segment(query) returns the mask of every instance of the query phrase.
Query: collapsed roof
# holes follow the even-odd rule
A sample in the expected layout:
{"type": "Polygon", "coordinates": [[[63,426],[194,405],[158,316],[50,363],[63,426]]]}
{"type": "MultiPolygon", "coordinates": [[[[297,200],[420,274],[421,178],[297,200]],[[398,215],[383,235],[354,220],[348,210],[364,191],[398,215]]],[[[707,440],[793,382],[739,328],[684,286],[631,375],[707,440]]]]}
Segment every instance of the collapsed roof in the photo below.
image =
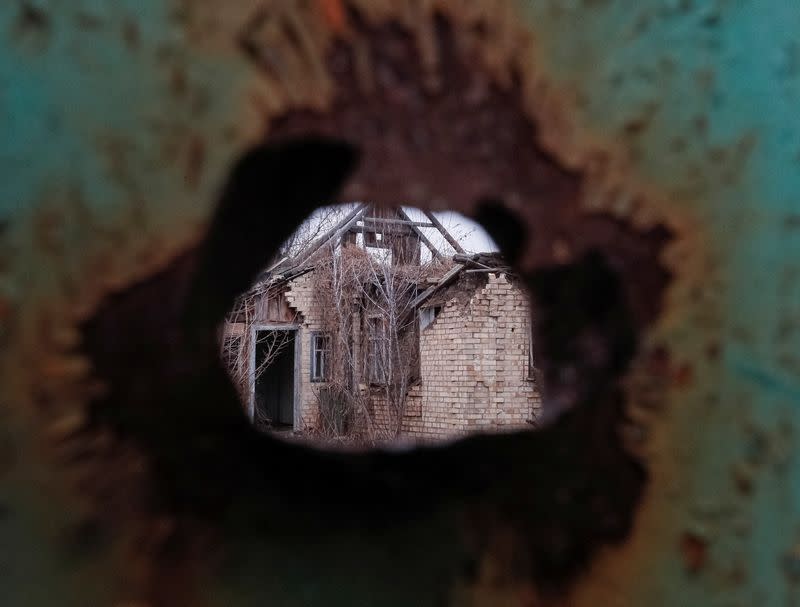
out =
{"type": "Polygon", "coordinates": [[[440,278],[420,293],[411,304],[415,307],[419,306],[444,287],[450,284],[462,273],[512,272],[500,253],[485,253],[467,254],[461,245],[431,211],[422,211],[428,221],[414,221],[404,209],[381,209],[366,203],[359,203],[323,234],[305,246],[297,254],[280,257],[258,277],[256,284],[288,282],[313,270],[315,266],[315,255],[327,246],[338,247],[341,243],[354,242],[356,234],[362,234],[367,246],[381,246],[381,235],[394,235],[411,236],[428,249],[433,259],[444,261],[451,261],[455,264],[440,278]],[[423,228],[435,228],[442,237],[456,253],[447,257],[423,232],[423,228]]]}

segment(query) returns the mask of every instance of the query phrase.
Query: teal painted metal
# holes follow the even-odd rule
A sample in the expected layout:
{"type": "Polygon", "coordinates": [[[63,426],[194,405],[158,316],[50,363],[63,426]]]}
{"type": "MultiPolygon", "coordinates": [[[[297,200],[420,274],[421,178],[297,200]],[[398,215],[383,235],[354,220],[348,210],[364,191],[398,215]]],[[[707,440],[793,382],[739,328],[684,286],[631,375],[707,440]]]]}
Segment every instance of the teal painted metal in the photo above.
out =
{"type": "Polygon", "coordinates": [[[721,360],[697,380],[703,387],[672,403],[683,419],[673,440],[672,457],[686,467],[687,478],[676,484],[674,506],[673,537],[683,528],[702,527],[710,545],[709,573],[689,582],[669,546],[662,546],[649,574],[629,582],[645,596],[661,595],[663,604],[782,604],[796,600],[796,577],[787,572],[785,559],[796,550],[800,498],[795,444],[800,400],[800,224],[800,123],[795,115],[800,98],[800,10],[793,2],[657,2],[545,3],[527,3],[531,24],[548,24],[537,31],[541,57],[564,88],[578,91],[577,121],[602,139],[624,147],[631,172],[664,195],[673,211],[688,213],[701,227],[711,261],[696,294],[700,303],[686,325],[671,331],[689,357],[703,352],[702,344],[719,344],[721,360]],[[737,479],[743,466],[753,475],[753,494],[741,490],[737,479]],[[755,463],[747,459],[756,434],[766,442],[755,463]]]}
{"type": "MultiPolygon", "coordinates": [[[[659,530],[647,539],[636,539],[578,584],[579,598],[609,584],[619,604],[782,605],[797,599],[800,515],[800,465],[794,451],[800,401],[800,124],[795,113],[800,101],[800,6],[790,0],[689,2],[683,0],[555,2],[516,2],[534,39],[535,58],[520,53],[521,68],[534,70],[561,96],[572,128],[546,142],[562,162],[581,168],[588,152],[608,154],[619,194],[607,204],[629,214],[622,197],[644,192],[660,218],[678,218],[683,231],[670,262],[677,283],[670,318],[653,333],[695,369],[693,386],[668,393],[669,414],[653,422],[664,438],[650,462],[655,484],[644,510],[642,528],[659,530]],[[677,541],[687,530],[702,537],[709,553],[700,575],[687,575],[677,541]]],[[[249,117],[253,68],[229,46],[216,43],[236,29],[225,22],[203,40],[190,26],[208,6],[153,0],[66,3],[29,0],[0,5],[3,52],[0,56],[0,167],[0,220],[4,221],[2,274],[3,404],[25,411],[35,379],[43,375],[60,335],[42,328],[43,317],[69,328],[107,291],[152,271],[198,238],[231,160],[260,133],[249,117]],[[96,297],[75,296],[85,288],[96,297]]],[[[41,431],[23,415],[17,438],[7,437],[26,457],[15,459],[0,483],[10,505],[31,515],[5,524],[15,546],[25,533],[43,533],[42,546],[56,545],[42,529],[48,498],[31,495],[27,482],[50,482],[49,458],[30,446],[41,431]]],[[[4,596],[37,591],[41,580],[61,578],[63,562],[46,549],[13,578],[0,576],[4,596]]],[[[83,596],[73,570],[57,593],[26,594],[33,604],[48,604],[67,595],[83,596]]],[[[245,599],[234,589],[229,600],[245,599]]]]}

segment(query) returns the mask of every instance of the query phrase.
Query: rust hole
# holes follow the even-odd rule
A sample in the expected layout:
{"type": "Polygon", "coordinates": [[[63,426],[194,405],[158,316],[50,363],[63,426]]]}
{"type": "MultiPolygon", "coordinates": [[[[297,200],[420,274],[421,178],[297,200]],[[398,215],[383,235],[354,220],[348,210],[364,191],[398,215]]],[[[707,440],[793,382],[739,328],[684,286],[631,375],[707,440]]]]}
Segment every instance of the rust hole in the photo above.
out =
{"type": "MultiPolygon", "coordinates": [[[[380,208],[366,202],[322,207],[301,224],[252,286],[237,299],[221,328],[221,356],[254,426],[280,437],[335,448],[360,449],[380,445],[396,449],[454,439],[479,432],[506,432],[530,429],[543,417],[538,372],[532,356],[531,307],[526,287],[482,226],[457,213],[434,213],[410,207],[380,208]]],[[[516,241],[509,229],[510,254],[517,257],[524,243],[520,229],[516,241]]],[[[505,217],[488,202],[485,213],[505,217]]]]}
{"type": "Polygon", "coordinates": [[[85,349],[109,390],[92,403],[92,432],[107,428],[148,456],[153,476],[145,502],[152,513],[214,525],[232,510],[241,515],[231,533],[286,535],[286,517],[308,533],[325,533],[335,520],[337,532],[393,528],[446,508],[460,509],[465,549],[475,560],[490,549],[492,534],[513,527],[514,570],[546,592],[557,592],[586,567],[598,547],[625,539],[647,476],[642,464],[621,444],[620,427],[625,421],[625,404],[620,382],[636,350],[639,335],[657,318],[669,276],[657,259],[670,234],[663,226],[640,232],[623,220],[579,208],[584,186],[581,175],[563,168],[537,145],[536,129],[519,106],[519,91],[501,89],[456,48],[450,28],[442,20],[437,29],[440,82],[435,93],[420,78],[414,41],[400,28],[359,26],[359,42],[368,52],[376,78],[368,94],[360,84],[352,47],[342,41],[328,57],[327,67],[337,82],[337,99],[329,112],[291,111],[270,125],[269,143],[248,153],[235,167],[202,249],[188,252],[162,272],[108,299],[83,329],[85,349]],[[537,328],[546,397],[561,414],[537,432],[474,437],[443,448],[359,455],[321,452],[274,440],[251,429],[217,355],[217,328],[231,304],[300,221],[316,207],[338,200],[369,199],[385,206],[404,204],[458,210],[482,222],[533,293],[539,315],[537,328]],[[286,462],[266,474],[263,462],[286,462]],[[338,187],[350,175],[349,183],[337,198],[338,187]],[[351,175],[358,149],[362,161],[351,175]]]}

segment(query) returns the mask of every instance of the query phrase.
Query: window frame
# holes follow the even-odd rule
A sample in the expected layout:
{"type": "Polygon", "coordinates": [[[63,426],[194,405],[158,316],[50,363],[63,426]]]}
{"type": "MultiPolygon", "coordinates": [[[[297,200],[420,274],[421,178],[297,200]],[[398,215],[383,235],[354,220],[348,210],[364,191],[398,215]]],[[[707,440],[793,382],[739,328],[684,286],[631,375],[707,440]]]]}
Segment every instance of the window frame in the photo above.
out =
{"type": "Polygon", "coordinates": [[[433,324],[440,314],[442,309],[442,305],[432,305],[419,308],[418,315],[419,313],[419,327],[420,331],[424,331],[433,324]]]}
{"type": "Polygon", "coordinates": [[[330,334],[324,331],[312,331],[310,339],[310,361],[309,378],[312,383],[323,383],[329,381],[330,377],[330,357],[331,351],[330,334]],[[321,372],[317,374],[317,354],[320,353],[321,372]],[[325,347],[320,348],[318,344],[318,339],[324,339],[325,347]]]}
{"type": "Polygon", "coordinates": [[[380,368],[376,374],[376,366],[380,366],[378,362],[382,362],[384,366],[389,364],[388,359],[390,352],[387,343],[389,341],[388,330],[384,316],[376,314],[371,314],[367,316],[367,339],[368,369],[367,378],[370,385],[381,386],[386,384],[386,377],[375,377],[381,372],[380,368]],[[374,344],[380,344],[381,357],[380,361],[376,355],[378,351],[374,344]],[[373,328],[378,328],[378,331],[373,331],[373,328]]]}

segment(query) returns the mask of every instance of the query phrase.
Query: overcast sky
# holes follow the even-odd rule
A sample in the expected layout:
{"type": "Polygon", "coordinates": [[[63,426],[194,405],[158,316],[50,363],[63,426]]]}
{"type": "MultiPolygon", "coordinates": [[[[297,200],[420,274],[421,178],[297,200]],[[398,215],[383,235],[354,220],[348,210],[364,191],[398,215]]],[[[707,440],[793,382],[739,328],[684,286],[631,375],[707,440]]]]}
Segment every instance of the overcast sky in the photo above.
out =
{"type": "MultiPolygon", "coordinates": [[[[447,230],[459,243],[466,252],[470,253],[499,251],[497,245],[480,225],[458,213],[450,211],[433,213],[447,230]]],[[[326,207],[317,210],[303,225],[302,230],[306,230],[315,235],[321,235],[334,226],[356,203],[351,203],[334,208],[326,207]]],[[[428,227],[419,227],[425,235],[443,255],[450,256],[455,252],[449,243],[444,239],[436,228],[428,227]]],[[[413,207],[402,207],[413,221],[428,222],[427,217],[419,210],[413,207]]],[[[430,259],[430,253],[423,244],[422,249],[423,262],[430,259]]]]}

